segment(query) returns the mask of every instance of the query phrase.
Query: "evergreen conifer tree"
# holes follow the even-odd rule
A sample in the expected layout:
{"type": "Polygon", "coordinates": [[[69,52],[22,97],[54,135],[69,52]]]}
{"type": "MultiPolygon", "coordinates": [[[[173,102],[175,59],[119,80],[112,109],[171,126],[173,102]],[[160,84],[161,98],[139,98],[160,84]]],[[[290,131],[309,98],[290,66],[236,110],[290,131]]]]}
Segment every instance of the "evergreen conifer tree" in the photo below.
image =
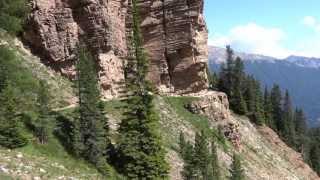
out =
{"type": "Polygon", "coordinates": [[[319,174],[320,174],[320,148],[318,143],[319,143],[318,141],[316,144],[315,142],[311,148],[310,155],[310,157],[311,165],[314,170],[319,174]]]}
{"type": "Polygon", "coordinates": [[[180,132],[179,139],[179,147],[180,151],[179,149],[180,154],[184,154],[183,153],[185,150],[186,144],[187,146],[187,141],[185,139],[184,133],[182,132],[180,132]]]}
{"type": "Polygon", "coordinates": [[[267,87],[265,87],[264,96],[264,100],[263,105],[264,103],[264,109],[266,124],[273,129],[275,129],[275,126],[273,122],[272,111],[272,106],[270,96],[270,94],[267,87]]]}
{"type": "Polygon", "coordinates": [[[38,95],[37,101],[38,117],[34,124],[35,128],[35,133],[40,143],[43,144],[47,143],[48,139],[48,123],[50,120],[49,94],[47,85],[46,84],[44,81],[40,81],[40,85],[38,95]]]}
{"type": "Polygon", "coordinates": [[[255,103],[254,118],[254,122],[258,125],[264,125],[265,123],[265,117],[263,103],[262,90],[261,92],[260,83],[257,81],[255,81],[254,92],[255,90],[255,103]]]}
{"type": "Polygon", "coordinates": [[[140,27],[140,22],[138,9],[136,0],[132,0],[132,34],[130,56],[128,60],[128,67],[126,67],[126,81],[127,97],[125,101],[127,105],[125,116],[120,125],[119,131],[120,137],[118,145],[118,151],[120,154],[120,160],[121,172],[129,178],[132,179],[149,179],[166,178],[168,171],[168,165],[165,160],[165,151],[162,145],[161,137],[158,131],[158,126],[159,118],[154,107],[152,89],[150,82],[145,79],[148,71],[148,60],[144,52],[143,46],[143,42],[140,27]]]}
{"type": "Polygon", "coordinates": [[[230,105],[233,110],[237,113],[241,115],[245,115],[247,112],[247,105],[245,100],[243,96],[243,86],[245,78],[244,67],[243,60],[242,62],[241,58],[237,57],[234,63],[234,68],[232,71],[232,79],[234,80],[230,81],[234,84],[231,84],[232,93],[233,93],[231,97],[230,98],[230,105]]]}
{"type": "Polygon", "coordinates": [[[295,129],[293,113],[293,107],[290,96],[288,90],[286,90],[284,99],[283,108],[283,114],[281,126],[282,130],[282,134],[286,141],[289,145],[294,146],[295,144],[295,129]]]}
{"type": "Polygon", "coordinates": [[[223,63],[221,66],[221,70],[219,76],[219,80],[218,84],[219,90],[223,91],[224,92],[230,97],[233,95],[232,88],[232,87],[234,76],[233,77],[235,63],[234,60],[234,53],[230,46],[228,46],[227,45],[226,50],[227,55],[226,64],[223,63]]]}
{"type": "Polygon", "coordinates": [[[85,47],[79,47],[79,59],[77,65],[77,84],[79,103],[79,109],[77,110],[79,114],[78,122],[77,126],[77,130],[75,130],[75,137],[78,151],[80,155],[93,164],[103,173],[108,174],[108,165],[106,161],[107,158],[106,155],[107,148],[110,143],[106,128],[107,119],[105,118],[103,110],[100,106],[101,106],[100,93],[98,86],[97,72],[95,66],[93,58],[89,52],[85,47]]]}
{"type": "Polygon", "coordinates": [[[242,168],[240,156],[236,154],[234,154],[233,157],[233,161],[231,166],[230,173],[231,173],[230,180],[243,180],[245,179],[244,172],[242,168]]]}
{"type": "Polygon", "coordinates": [[[212,179],[213,180],[220,180],[221,178],[219,162],[217,152],[217,148],[214,141],[212,141],[211,146],[211,164],[212,172],[212,176],[210,180],[212,179]]]}
{"type": "Polygon", "coordinates": [[[195,139],[194,152],[194,167],[196,171],[196,177],[198,177],[198,179],[202,179],[207,180],[209,175],[209,171],[210,157],[209,145],[208,138],[203,131],[199,134],[200,133],[196,133],[195,139]]]}
{"type": "Polygon", "coordinates": [[[182,154],[182,158],[184,162],[183,170],[182,170],[181,174],[184,180],[192,180],[196,179],[196,170],[194,164],[194,148],[191,143],[187,142],[185,148],[184,147],[184,152],[182,154]]]}
{"type": "Polygon", "coordinates": [[[278,133],[282,131],[284,129],[282,121],[282,94],[279,85],[277,85],[275,84],[272,89],[270,97],[272,106],[272,115],[273,119],[276,129],[275,129],[278,133]]]}
{"type": "Polygon", "coordinates": [[[295,112],[294,118],[295,126],[295,130],[297,134],[305,135],[307,133],[307,129],[306,118],[304,113],[302,109],[296,109],[295,112]]]}
{"type": "Polygon", "coordinates": [[[306,151],[304,150],[307,148],[308,144],[307,145],[308,141],[307,132],[306,118],[302,109],[296,109],[294,115],[294,123],[296,135],[297,136],[296,141],[297,150],[300,152],[305,155],[306,151]]]}
{"type": "Polygon", "coordinates": [[[3,91],[0,96],[0,100],[1,104],[0,109],[0,146],[6,147],[11,149],[21,147],[27,144],[27,139],[23,136],[21,134],[19,130],[19,120],[17,112],[18,112],[15,105],[16,104],[15,99],[14,88],[9,83],[6,88],[3,91]]]}
{"type": "Polygon", "coordinates": [[[256,89],[256,83],[254,78],[252,77],[254,76],[247,76],[246,79],[245,83],[246,89],[244,93],[244,96],[246,101],[248,113],[249,116],[252,116],[254,113],[256,109],[256,92],[255,87],[256,89]]]}

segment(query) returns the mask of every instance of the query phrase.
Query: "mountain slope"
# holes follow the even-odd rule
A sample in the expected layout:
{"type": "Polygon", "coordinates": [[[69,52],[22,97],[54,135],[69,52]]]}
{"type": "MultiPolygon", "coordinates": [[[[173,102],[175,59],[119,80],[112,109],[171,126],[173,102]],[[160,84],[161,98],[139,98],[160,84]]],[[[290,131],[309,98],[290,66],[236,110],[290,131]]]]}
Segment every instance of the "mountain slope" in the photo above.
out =
{"type": "MultiPolygon", "coordinates": [[[[246,176],[248,180],[265,179],[315,180],[320,178],[302,160],[300,155],[285,145],[275,133],[270,129],[266,127],[257,127],[250,122],[248,118],[244,117],[240,117],[230,112],[228,100],[224,93],[211,91],[206,91],[196,94],[190,94],[186,96],[157,96],[155,100],[156,109],[161,118],[160,127],[163,138],[168,152],[167,159],[171,166],[170,175],[170,179],[175,180],[182,180],[180,173],[183,167],[183,162],[179,155],[178,151],[179,131],[185,132],[187,138],[192,141],[196,132],[212,128],[214,133],[222,129],[222,135],[217,133],[215,136],[219,136],[218,147],[219,162],[224,179],[229,175],[228,170],[232,160],[232,155],[235,151],[241,155],[246,176]],[[185,108],[194,103],[200,111],[191,111],[185,108]],[[226,132],[233,134],[233,136],[228,136],[226,132]]],[[[95,180],[104,179],[94,168],[86,163],[71,156],[65,151],[57,139],[52,135],[50,135],[49,145],[38,145],[30,134],[27,130],[25,133],[30,140],[30,145],[19,149],[13,150],[0,149],[0,178],[5,179],[20,179],[24,180],[35,179],[74,179],[95,180]]],[[[38,58],[29,53],[21,46],[17,44],[13,46],[11,41],[2,39],[1,43],[16,49],[22,64],[27,63],[26,68],[34,73],[37,78],[46,78],[53,89],[55,94],[63,94],[63,100],[73,99],[72,92],[71,83],[41,64],[38,58]]],[[[108,114],[113,137],[116,138],[117,134],[116,130],[122,117],[122,102],[118,100],[106,101],[106,110],[108,114]]],[[[73,110],[67,103],[59,103],[55,106],[61,111],[73,110]],[[66,106],[68,108],[58,108],[66,106]]],[[[50,124],[51,129],[54,129],[55,121],[50,124]]]]}
{"type": "MultiPolygon", "coordinates": [[[[313,126],[317,125],[320,118],[320,98],[319,94],[320,90],[320,79],[318,78],[320,75],[320,59],[291,56],[283,60],[265,56],[241,53],[236,52],[235,55],[240,57],[244,60],[246,73],[253,75],[265,85],[270,88],[275,83],[279,84],[284,89],[288,89],[290,92],[296,105],[303,108],[307,114],[307,115],[310,120],[309,124],[313,126]]],[[[211,47],[209,49],[209,65],[211,70],[218,71],[221,62],[225,61],[225,49],[221,48],[211,47]]]]}

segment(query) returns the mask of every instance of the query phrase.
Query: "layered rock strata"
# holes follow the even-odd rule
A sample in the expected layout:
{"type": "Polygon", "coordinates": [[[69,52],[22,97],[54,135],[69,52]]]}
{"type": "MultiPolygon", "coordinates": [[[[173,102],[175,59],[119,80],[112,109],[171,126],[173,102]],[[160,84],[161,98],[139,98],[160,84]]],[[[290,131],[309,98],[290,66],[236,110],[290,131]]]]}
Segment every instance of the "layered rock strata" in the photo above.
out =
{"type": "MultiPolygon", "coordinates": [[[[99,76],[101,84],[105,97],[115,97],[119,95],[119,83],[124,79],[123,66],[126,59],[128,52],[127,32],[131,32],[127,25],[128,18],[130,15],[128,10],[131,3],[126,0],[32,0],[32,11],[28,20],[28,25],[24,37],[33,52],[41,56],[44,63],[71,79],[75,76],[74,63],[76,55],[77,44],[83,41],[94,55],[99,69],[99,76]]],[[[146,52],[150,60],[150,71],[148,78],[154,83],[161,93],[174,93],[181,94],[200,91],[207,88],[206,66],[207,56],[207,31],[203,15],[203,0],[139,0],[138,4],[141,16],[141,24],[146,52]]]]}

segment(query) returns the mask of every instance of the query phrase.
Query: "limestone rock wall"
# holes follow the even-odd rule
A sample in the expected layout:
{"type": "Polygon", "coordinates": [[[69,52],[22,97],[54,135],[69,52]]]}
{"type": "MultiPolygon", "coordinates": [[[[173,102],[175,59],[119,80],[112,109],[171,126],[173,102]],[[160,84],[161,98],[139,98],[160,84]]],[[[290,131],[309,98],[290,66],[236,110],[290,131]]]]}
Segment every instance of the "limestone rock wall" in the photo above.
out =
{"type": "MultiPolygon", "coordinates": [[[[77,44],[81,41],[87,44],[91,52],[95,55],[97,63],[99,66],[99,77],[105,98],[109,98],[118,96],[119,88],[119,83],[124,77],[122,68],[127,55],[127,41],[126,32],[131,31],[127,27],[128,7],[131,3],[126,0],[32,0],[32,12],[29,18],[27,27],[24,37],[25,41],[30,47],[33,52],[41,56],[44,63],[71,79],[75,76],[74,63],[76,55],[77,44]]],[[[144,43],[150,62],[150,72],[148,77],[158,88],[161,93],[174,93],[181,94],[200,91],[207,88],[207,80],[205,68],[208,54],[207,47],[207,31],[203,15],[203,0],[139,0],[139,7],[141,14],[141,25],[144,39],[144,43]]]]}

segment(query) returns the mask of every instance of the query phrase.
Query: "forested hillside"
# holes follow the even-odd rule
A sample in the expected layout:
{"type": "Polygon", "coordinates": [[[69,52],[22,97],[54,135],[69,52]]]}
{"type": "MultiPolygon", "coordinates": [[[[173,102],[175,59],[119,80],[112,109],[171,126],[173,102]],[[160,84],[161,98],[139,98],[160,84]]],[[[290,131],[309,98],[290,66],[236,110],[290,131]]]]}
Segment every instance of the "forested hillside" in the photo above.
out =
{"type": "MultiPolygon", "coordinates": [[[[279,84],[283,90],[288,89],[290,92],[294,104],[304,109],[309,121],[308,124],[312,127],[317,126],[320,112],[319,107],[319,98],[318,93],[320,90],[320,81],[318,77],[320,74],[320,70],[318,64],[319,60],[315,58],[297,57],[290,57],[287,59],[278,59],[271,57],[251,54],[247,54],[235,52],[236,55],[242,57],[245,67],[245,72],[252,75],[261,82],[261,86],[267,86],[269,90],[275,84],[279,84]]],[[[221,61],[225,61],[225,49],[221,48],[211,47],[209,51],[209,61],[210,69],[218,72],[220,69],[221,61]]]]}

